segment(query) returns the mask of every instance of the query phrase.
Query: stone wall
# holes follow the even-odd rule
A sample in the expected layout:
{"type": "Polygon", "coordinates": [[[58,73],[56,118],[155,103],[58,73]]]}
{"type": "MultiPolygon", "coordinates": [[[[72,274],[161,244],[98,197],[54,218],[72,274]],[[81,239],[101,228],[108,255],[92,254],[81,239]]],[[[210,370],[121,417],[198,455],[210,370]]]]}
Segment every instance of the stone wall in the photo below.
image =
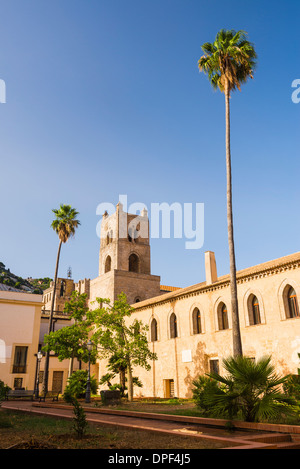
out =
{"type": "MultiPolygon", "coordinates": [[[[143,383],[143,388],[135,392],[148,396],[165,397],[167,380],[174,380],[174,393],[176,397],[191,397],[192,381],[199,375],[210,371],[212,365],[217,363],[222,373],[222,359],[228,357],[232,352],[232,340],[229,278],[226,276],[207,286],[205,282],[201,284],[137,304],[134,316],[150,326],[148,338],[151,350],[157,353],[159,359],[153,364],[150,372],[140,369],[135,371],[143,383]],[[222,301],[227,306],[229,325],[229,329],[221,330],[218,323],[218,307],[222,301]],[[201,319],[201,333],[194,335],[192,315],[195,308],[199,308],[201,319]],[[170,338],[170,317],[173,312],[176,314],[178,338],[170,338]],[[158,341],[151,342],[151,322],[154,317],[157,322],[158,341]]],[[[299,309],[300,287],[300,253],[283,259],[279,262],[251,269],[246,269],[238,274],[238,293],[239,311],[243,350],[244,355],[254,358],[270,355],[278,373],[282,374],[295,373],[300,366],[298,355],[300,351],[300,317],[287,318],[285,310],[284,297],[285,286],[290,285],[295,288],[299,309]],[[258,298],[261,320],[259,324],[250,325],[249,316],[249,297],[253,294],[258,298]]]]}

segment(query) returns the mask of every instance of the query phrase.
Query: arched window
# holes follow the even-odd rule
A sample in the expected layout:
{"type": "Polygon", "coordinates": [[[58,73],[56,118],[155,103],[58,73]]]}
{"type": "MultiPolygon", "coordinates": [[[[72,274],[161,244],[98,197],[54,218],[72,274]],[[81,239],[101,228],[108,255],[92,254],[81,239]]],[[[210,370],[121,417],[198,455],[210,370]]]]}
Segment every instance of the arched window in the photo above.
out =
{"type": "Polygon", "coordinates": [[[175,313],[172,313],[170,317],[170,338],[176,338],[178,336],[177,323],[177,319],[175,313]]]}
{"type": "Polygon", "coordinates": [[[106,240],[107,244],[111,243],[113,238],[113,231],[111,230],[107,232],[106,240]]]}
{"type": "Polygon", "coordinates": [[[129,242],[133,242],[135,241],[134,236],[134,228],[131,226],[129,226],[128,229],[128,240],[129,242]]]}
{"type": "Polygon", "coordinates": [[[251,295],[249,299],[248,308],[249,319],[249,323],[250,325],[254,325],[261,324],[260,306],[257,298],[255,295],[251,295]]]}
{"type": "Polygon", "coordinates": [[[219,330],[224,330],[229,328],[228,317],[227,308],[225,304],[223,303],[221,303],[218,308],[218,326],[219,330]]]}
{"type": "Polygon", "coordinates": [[[130,272],[134,272],[138,273],[139,271],[139,259],[137,255],[135,254],[131,254],[129,257],[129,270],[130,272]]]}
{"type": "Polygon", "coordinates": [[[287,292],[287,318],[290,318],[299,317],[299,309],[298,302],[295,290],[293,287],[290,287],[287,292]]]}
{"type": "Polygon", "coordinates": [[[193,311],[192,315],[193,329],[193,334],[199,334],[202,332],[201,327],[201,317],[200,312],[198,308],[195,308],[193,311]]]}
{"type": "Polygon", "coordinates": [[[109,272],[111,269],[111,257],[108,255],[105,262],[105,273],[109,272]]]}
{"type": "Polygon", "coordinates": [[[60,289],[60,297],[63,297],[65,292],[66,284],[65,286],[65,281],[63,280],[61,280],[60,289]]]}
{"type": "Polygon", "coordinates": [[[157,341],[158,340],[157,337],[157,320],[154,318],[153,317],[151,324],[151,342],[157,341]]]}

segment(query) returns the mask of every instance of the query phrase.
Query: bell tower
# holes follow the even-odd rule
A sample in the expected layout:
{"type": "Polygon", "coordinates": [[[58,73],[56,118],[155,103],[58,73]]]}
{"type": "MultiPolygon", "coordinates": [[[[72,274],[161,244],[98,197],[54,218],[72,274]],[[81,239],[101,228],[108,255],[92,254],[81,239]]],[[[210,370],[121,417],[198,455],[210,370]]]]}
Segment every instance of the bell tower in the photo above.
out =
{"type": "Polygon", "coordinates": [[[116,212],[110,216],[106,213],[103,216],[101,227],[101,234],[99,258],[99,275],[104,274],[111,270],[115,269],[149,275],[151,270],[150,265],[149,223],[148,215],[145,209],[138,215],[129,214],[123,211],[123,207],[120,202],[116,207],[116,212]]]}
{"type": "Polygon", "coordinates": [[[122,204],[119,202],[116,207],[116,211],[110,216],[105,212],[102,218],[100,236],[99,267],[99,276],[95,279],[91,281],[90,292],[92,301],[95,297],[109,298],[113,302],[121,292],[125,293],[130,304],[160,295],[160,277],[151,275],[151,267],[149,233],[149,222],[147,210],[143,209],[139,215],[124,212],[122,204]]]}

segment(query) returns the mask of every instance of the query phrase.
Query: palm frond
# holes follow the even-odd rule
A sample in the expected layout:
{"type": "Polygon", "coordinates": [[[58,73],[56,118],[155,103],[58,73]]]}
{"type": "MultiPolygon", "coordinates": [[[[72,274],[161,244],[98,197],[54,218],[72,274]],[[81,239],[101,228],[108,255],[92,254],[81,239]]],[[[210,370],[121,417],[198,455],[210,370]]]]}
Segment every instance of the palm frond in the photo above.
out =
{"type": "Polygon", "coordinates": [[[218,391],[206,397],[205,405],[211,407],[214,413],[222,412],[232,416],[240,415],[247,421],[252,421],[273,420],[283,415],[294,414],[296,407],[296,400],[284,394],[281,389],[283,384],[287,381],[289,375],[281,377],[275,373],[275,369],[271,362],[271,357],[262,357],[256,361],[242,355],[243,356],[231,357],[223,360],[223,366],[228,375],[222,376],[218,373],[210,373],[208,377],[218,383],[218,391]]]}
{"type": "Polygon", "coordinates": [[[213,88],[218,88],[224,93],[227,84],[229,91],[237,89],[241,90],[241,84],[245,83],[248,78],[253,78],[253,73],[256,66],[256,60],[257,56],[253,45],[248,41],[246,32],[242,30],[238,31],[221,29],[217,34],[213,43],[206,42],[202,45],[202,49],[205,54],[198,62],[199,71],[206,73],[213,88]]]}
{"type": "Polygon", "coordinates": [[[73,208],[69,205],[60,204],[60,208],[52,210],[56,217],[52,222],[51,226],[56,233],[58,234],[59,238],[63,243],[67,242],[69,238],[75,235],[76,228],[80,225],[80,221],[76,218],[79,213],[73,208]]]}

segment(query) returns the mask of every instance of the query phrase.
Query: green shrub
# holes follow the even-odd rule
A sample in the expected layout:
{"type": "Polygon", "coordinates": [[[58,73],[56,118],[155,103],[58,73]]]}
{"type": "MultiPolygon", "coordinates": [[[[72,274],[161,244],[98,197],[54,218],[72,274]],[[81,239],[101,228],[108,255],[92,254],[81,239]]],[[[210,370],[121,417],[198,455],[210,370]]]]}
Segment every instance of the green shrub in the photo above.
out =
{"type": "MultiPolygon", "coordinates": [[[[72,373],[68,380],[68,384],[65,389],[63,397],[67,402],[71,402],[73,397],[76,398],[84,398],[86,392],[88,373],[86,370],[79,370],[72,373]]],[[[91,377],[90,381],[91,389],[91,394],[96,394],[97,390],[97,382],[95,378],[91,377]]]]}
{"type": "Polygon", "coordinates": [[[207,376],[200,375],[195,381],[194,379],[193,383],[194,387],[192,391],[193,393],[193,398],[197,406],[201,411],[205,415],[210,415],[211,409],[208,399],[211,394],[215,394],[219,392],[218,383],[207,376]]]}
{"type": "Polygon", "coordinates": [[[219,418],[227,418],[231,419],[236,418],[251,422],[256,421],[267,421],[271,422],[288,415],[295,415],[297,411],[296,401],[282,392],[281,387],[285,385],[289,377],[288,376],[280,377],[275,373],[275,369],[271,364],[271,357],[263,357],[255,361],[243,356],[230,357],[222,362],[227,374],[225,377],[217,373],[212,373],[208,375],[215,384],[200,380],[194,392],[200,407],[212,416],[219,418]]]}
{"type": "Polygon", "coordinates": [[[8,385],[4,385],[6,384],[1,380],[0,381],[0,402],[4,400],[6,395],[7,391],[11,389],[8,385]]]}
{"type": "Polygon", "coordinates": [[[299,374],[297,375],[290,375],[287,380],[284,384],[283,388],[286,395],[291,396],[300,401],[300,376],[299,374]]]}

